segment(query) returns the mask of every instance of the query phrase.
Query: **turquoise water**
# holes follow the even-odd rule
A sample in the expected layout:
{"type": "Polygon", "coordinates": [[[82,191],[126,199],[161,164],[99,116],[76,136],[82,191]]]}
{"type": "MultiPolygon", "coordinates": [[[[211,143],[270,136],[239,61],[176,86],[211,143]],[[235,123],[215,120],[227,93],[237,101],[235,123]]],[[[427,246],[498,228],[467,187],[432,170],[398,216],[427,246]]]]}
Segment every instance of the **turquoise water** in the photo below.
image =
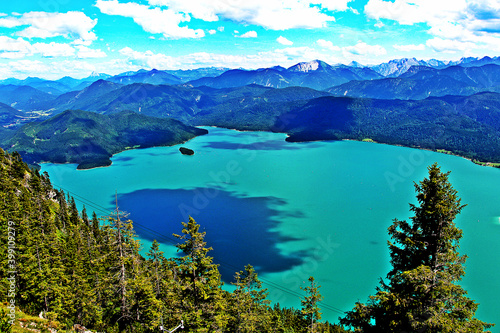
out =
{"type": "Polygon", "coordinates": [[[61,165],[45,164],[41,169],[48,172],[54,184],[68,191],[87,206],[87,210],[105,214],[113,209],[116,191],[120,209],[129,212],[146,251],[154,238],[160,240],[167,255],[175,255],[173,232],[180,233],[181,223],[191,214],[207,232],[207,243],[214,248],[212,255],[220,265],[225,280],[230,280],[235,271],[242,270],[248,262],[255,266],[269,291],[271,300],[282,305],[300,307],[301,288],[312,274],[322,287],[324,320],[336,321],[341,312],[351,310],[357,300],[364,302],[374,293],[380,277],[384,277],[388,270],[387,229],[394,218],[405,219],[410,217],[408,204],[415,201],[413,182],[422,180],[426,175],[428,165],[437,161],[444,171],[452,170],[450,180],[467,206],[455,223],[465,231],[460,252],[468,255],[465,277],[462,284],[472,298],[479,302],[478,319],[500,323],[500,285],[497,280],[500,275],[500,170],[476,165],[462,158],[420,150],[371,143],[347,141],[335,142],[287,143],[283,134],[256,132],[242,132],[208,127],[210,134],[190,140],[185,146],[195,150],[195,156],[184,156],[179,153],[178,146],[126,151],[115,156],[111,167],[80,171],[72,164],[61,165]]]}

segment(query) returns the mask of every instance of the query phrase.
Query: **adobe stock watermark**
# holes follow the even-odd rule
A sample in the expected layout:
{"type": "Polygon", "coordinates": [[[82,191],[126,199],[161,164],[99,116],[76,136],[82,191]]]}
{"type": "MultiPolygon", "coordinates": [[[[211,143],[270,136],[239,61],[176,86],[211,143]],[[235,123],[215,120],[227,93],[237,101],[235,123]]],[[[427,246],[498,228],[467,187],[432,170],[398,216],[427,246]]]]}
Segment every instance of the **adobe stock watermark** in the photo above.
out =
{"type": "MultiPolygon", "coordinates": [[[[321,263],[326,261],[331,258],[335,251],[341,244],[334,242],[332,236],[330,235],[324,237],[319,236],[315,238],[316,243],[311,252],[311,256],[307,258],[301,266],[296,269],[285,272],[282,276],[280,285],[284,287],[288,290],[297,291],[310,276],[314,276],[314,274],[319,268],[321,263]]],[[[270,298],[275,302],[283,301],[285,297],[285,291],[280,289],[273,289],[270,293],[270,298]]]]}
{"type": "Polygon", "coordinates": [[[9,221],[7,231],[7,240],[8,238],[7,247],[8,266],[7,275],[8,287],[7,291],[8,305],[7,307],[8,311],[7,315],[9,318],[9,323],[13,326],[16,318],[16,281],[17,277],[16,262],[16,233],[15,224],[13,221],[9,221]]]}
{"type": "Polygon", "coordinates": [[[224,169],[216,172],[212,171],[208,173],[209,177],[215,182],[208,184],[210,186],[200,189],[194,189],[193,194],[192,203],[187,203],[183,202],[178,205],[178,208],[182,216],[187,221],[191,215],[193,217],[200,213],[203,209],[207,208],[211,201],[219,195],[220,191],[225,189],[230,183],[232,178],[242,173],[243,169],[241,163],[235,160],[229,160],[226,164],[224,169]]]}
{"type": "Polygon", "coordinates": [[[236,150],[236,153],[243,158],[236,158],[229,160],[220,170],[212,170],[208,172],[208,176],[212,182],[206,184],[206,187],[194,189],[191,202],[183,202],[178,205],[178,209],[185,220],[189,220],[189,216],[196,217],[203,210],[209,206],[210,202],[218,196],[220,192],[226,189],[234,180],[234,178],[242,174],[246,168],[255,160],[259,151],[266,148],[267,140],[276,139],[273,136],[274,133],[264,132],[260,132],[259,141],[255,142],[250,139],[240,144],[236,150]]]}
{"type": "Polygon", "coordinates": [[[431,152],[427,150],[413,149],[407,156],[399,155],[398,158],[398,162],[397,173],[388,171],[387,170],[384,174],[385,179],[392,193],[396,191],[396,185],[403,182],[414,174],[416,170],[426,162],[426,157],[430,156],[431,152]]]}

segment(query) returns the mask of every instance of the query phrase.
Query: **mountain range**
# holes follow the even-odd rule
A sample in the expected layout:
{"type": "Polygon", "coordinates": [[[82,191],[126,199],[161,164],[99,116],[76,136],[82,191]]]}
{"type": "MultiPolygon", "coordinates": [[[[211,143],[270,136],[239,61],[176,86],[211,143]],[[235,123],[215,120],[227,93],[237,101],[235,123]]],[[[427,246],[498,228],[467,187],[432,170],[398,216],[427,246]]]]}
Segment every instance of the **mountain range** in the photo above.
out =
{"type": "Polygon", "coordinates": [[[143,70],[115,75],[95,74],[80,80],[67,77],[54,81],[31,78],[23,80],[10,79],[0,82],[0,146],[8,150],[18,150],[27,161],[78,162],[82,168],[109,164],[111,155],[129,147],[144,147],[179,143],[200,134],[193,126],[207,125],[247,130],[261,130],[288,133],[288,141],[371,139],[378,142],[447,151],[476,160],[500,162],[500,58],[465,58],[453,63],[434,60],[398,59],[384,64],[368,67],[355,63],[348,65],[331,65],[319,60],[300,63],[288,68],[278,66],[254,70],[214,68],[175,71],[143,70]],[[91,147],[91,153],[83,149],[71,149],[67,147],[91,147]]]}
{"type": "MultiPolygon", "coordinates": [[[[72,98],[83,99],[80,94],[88,92],[84,90],[101,79],[117,84],[115,88],[136,83],[146,83],[156,85],[184,85],[190,87],[234,88],[254,84],[274,88],[282,88],[296,86],[328,91],[334,95],[345,96],[379,98],[420,99],[431,96],[458,95],[467,95],[483,91],[498,91],[495,76],[498,72],[499,58],[464,58],[454,63],[435,60],[422,61],[414,58],[393,60],[387,63],[368,67],[353,62],[350,66],[342,65],[331,65],[319,60],[297,64],[288,68],[284,68],[279,66],[254,70],[215,68],[204,68],[193,70],[164,71],[155,69],[124,73],[114,76],[94,73],[87,78],[77,79],[66,77],[53,81],[30,77],[24,80],[10,79],[0,81],[0,102],[25,112],[36,111],[50,111],[54,105],[60,106],[74,104],[73,108],[80,108],[87,102],[77,103],[72,98]],[[475,70],[479,66],[483,70],[475,70]]],[[[93,96],[109,92],[110,86],[102,86],[104,92],[96,92],[93,96]]]]}
{"type": "Polygon", "coordinates": [[[397,77],[368,81],[353,81],[328,89],[333,95],[343,96],[377,98],[390,99],[422,99],[432,96],[459,95],[465,96],[484,91],[496,92],[500,92],[500,65],[489,64],[478,67],[468,67],[454,66],[438,69],[422,66],[415,66],[411,67],[404,73],[397,77]]]}

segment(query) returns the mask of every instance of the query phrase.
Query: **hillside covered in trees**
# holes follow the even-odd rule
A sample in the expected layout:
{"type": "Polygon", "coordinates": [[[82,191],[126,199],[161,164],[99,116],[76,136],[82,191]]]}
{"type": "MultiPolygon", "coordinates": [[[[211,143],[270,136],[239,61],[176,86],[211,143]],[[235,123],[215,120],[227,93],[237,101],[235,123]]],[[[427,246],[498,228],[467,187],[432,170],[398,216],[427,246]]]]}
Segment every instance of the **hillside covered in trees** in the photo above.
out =
{"type": "Polygon", "coordinates": [[[18,151],[29,164],[43,161],[80,163],[82,168],[109,165],[111,155],[130,147],[145,147],[178,144],[207,131],[191,126],[215,126],[240,130],[253,130],[285,133],[289,135],[288,141],[339,140],[345,139],[358,140],[371,139],[377,142],[434,150],[444,150],[474,160],[485,162],[500,162],[500,93],[484,92],[469,96],[445,96],[416,100],[380,99],[360,97],[338,97],[326,92],[303,87],[291,87],[278,89],[254,85],[231,88],[221,88],[156,85],[135,83],[123,87],[101,80],[79,92],[78,99],[64,95],[52,102],[50,112],[45,116],[34,119],[5,105],[0,116],[0,146],[9,152],[18,151]]]}
{"type": "Polygon", "coordinates": [[[112,155],[131,148],[145,148],[155,146],[168,146],[182,143],[200,135],[208,134],[207,130],[185,125],[179,121],[169,118],[160,119],[126,111],[107,116],[91,112],[68,110],[42,122],[32,122],[25,125],[7,139],[4,144],[11,150],[19,152],[25,162],[33,164],[48,161],[56,163],[77,163],[79,169],[85,169],[110,165],[112,155]]]}
{"type": "MultiPolygon", "coordinates": [[[[18,310],[34,315],[40,314],[51,321],[58,322],[58,327],[69,331],[76,323],[94,331],[117,332],[157,332],[161,326],[172,329],[183,322],[185,332],[307,332],[314,328],[315,332],[345,332],[341,327],[321,322],[318,287],[312,278],[310,287],[304,287],[303,309],[291,309],[272,306],[255,270],[249,265],[235,274],[233,293],[224,290],[218,267],[210,256],[211,249],[204,240],[206,234],[199,231],[200,226],[192,219],[179,226],[178,243],[179,257],[165,258],[155,240],[145,256],[140,255],[141,245],[134,232],[133,224],[118,208],[107,217],[89,216],[85,209],[79,213],[74,199],[53,188],[47,175],[31,169],[24,163],[18,153],[8,154],[0,150],[0,258],[0,302],[15,305],[18,310]]],[[[0,321],[0,326],[10,319],[4,313],[0,321]]]]}

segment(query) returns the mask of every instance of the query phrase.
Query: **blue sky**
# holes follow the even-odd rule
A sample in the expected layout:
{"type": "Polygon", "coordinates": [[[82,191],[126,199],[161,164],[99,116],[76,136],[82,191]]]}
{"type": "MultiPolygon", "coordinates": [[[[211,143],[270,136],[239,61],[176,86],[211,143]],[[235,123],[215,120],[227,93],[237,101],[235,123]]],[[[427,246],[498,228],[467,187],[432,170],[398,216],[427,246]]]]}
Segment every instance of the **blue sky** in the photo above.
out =
{"type": "Polygon", "coordinates": [[[113,74],[140,69],[187,69],[203,67],[256,68],[280,65],[287,67],[299,62],[320,59],[332,64],[355,61],[365,64],[376,64],[397,58],[415,57],[421,59],[456,60],[465,56],[500,56],[500,1],[493,0],[254,0],[24,0],[20,1],[2,1],[0,5],[0,78],[34,76],[55,79],[65,76],[84,77],[94,72],[113,74]]]}

